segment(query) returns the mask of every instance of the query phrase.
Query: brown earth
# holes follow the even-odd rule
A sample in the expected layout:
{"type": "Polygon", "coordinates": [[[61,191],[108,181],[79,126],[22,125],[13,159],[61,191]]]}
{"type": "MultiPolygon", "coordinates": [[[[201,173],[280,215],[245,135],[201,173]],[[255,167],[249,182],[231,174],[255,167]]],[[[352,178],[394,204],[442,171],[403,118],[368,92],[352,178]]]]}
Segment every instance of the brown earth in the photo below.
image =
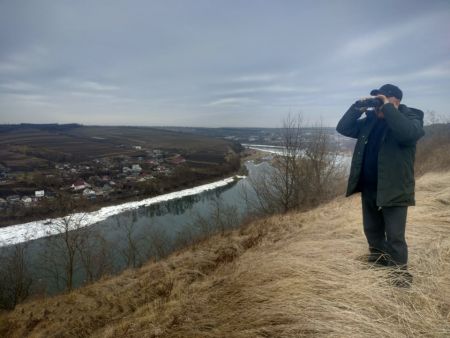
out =
{"type": "Polygon", "coordinates": [[[146,152],[133,149],[132,146],[140,146],[144,149],[159,149],[177,151],[209,161],[212,156],[215,163],[222,162],[230,147],[236,146],[229,141],[220,139],[185,133],[170,131],[147,127],[130,127],[80,126],[61,130],[57,129],[41,129],[38,124],[37,127],[20,127],[10,130],[0,131],[0,154],[1,162],[7,167],[17,170],[28,170],[32,168],[48,168],[48,161],[54,162],[79,161],[120,156],[143,156],[146,152]]]}

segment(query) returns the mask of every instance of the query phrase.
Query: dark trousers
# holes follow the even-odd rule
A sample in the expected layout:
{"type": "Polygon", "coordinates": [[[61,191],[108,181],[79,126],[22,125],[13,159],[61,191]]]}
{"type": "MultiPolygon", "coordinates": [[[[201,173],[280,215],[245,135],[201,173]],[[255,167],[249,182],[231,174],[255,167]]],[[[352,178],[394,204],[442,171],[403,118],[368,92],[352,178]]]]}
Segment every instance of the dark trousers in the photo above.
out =
{"type": "Polygon", "coordinates": [[[385,207],[379,208],[376,204],[376,191],[363,190],[362,195],[362,205],[364,230],[369,246],[370,253],[374,256],[382,256],[386,258],[387,265],[398,265],[406,268],[408,257],[408,250],[405,238],[405,231],[407,215],[407,206],[395,207],[385,207]]]}

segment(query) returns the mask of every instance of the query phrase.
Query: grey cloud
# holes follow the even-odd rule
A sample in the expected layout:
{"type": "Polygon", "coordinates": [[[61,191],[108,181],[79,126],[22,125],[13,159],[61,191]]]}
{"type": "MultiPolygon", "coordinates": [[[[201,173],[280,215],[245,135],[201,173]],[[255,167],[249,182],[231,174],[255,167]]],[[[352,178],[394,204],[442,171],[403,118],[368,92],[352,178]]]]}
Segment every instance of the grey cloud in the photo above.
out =
{"type": "Polygon", "coordinates": [[[418,0],[380,1],[375,5],[355,0],[341,1],[181,1],[118,1],[114,2],[70,1],[44,1],[38,2],[0,2],[0,106],[2,122],[74,122],[104,124],[129,124],[164,125],[168,124],[210,126],[273,126],[281,123],[282,117],[290,111],[302,111],[311,118],[322,116],[326,124],[333,125],[349,104],[385,82],[394,82],[403,89],[408,100],[424,110],[432,109],[442,113],[449,112],[450,99],[442,93],[450,89],[448,33],[450,29],[450,4],[446,1],[423,2],[418,0]]]}

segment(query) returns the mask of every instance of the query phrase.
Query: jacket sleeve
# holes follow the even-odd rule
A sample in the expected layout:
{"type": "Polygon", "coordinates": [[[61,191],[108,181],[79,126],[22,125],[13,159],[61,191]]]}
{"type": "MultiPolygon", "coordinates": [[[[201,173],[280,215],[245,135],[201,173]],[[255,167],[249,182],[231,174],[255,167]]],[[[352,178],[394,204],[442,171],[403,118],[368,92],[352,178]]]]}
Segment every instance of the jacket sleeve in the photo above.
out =
{"type": "Polygon", "coordinates": [[[407,108],[407,111],[404,113],[395,108],[394,104],[388,103],[382,107],[382,112],[384,113],[384,117],[388,125],[391,130],[394,137],[401,143],[408,144],[415,143],[419,139],[425,134],[423,127],[423,112],[419,110],[415,109],[407,108]]]}
{"type": "Polygon", "coordinates": [[[346,112],[338,123],[336,129],[339,133],[345,136],[353,138],[358,138],[359,133],[363,124],[367,118],[359,119],[363,113],[355,107],[354,103],[346,112]]]}

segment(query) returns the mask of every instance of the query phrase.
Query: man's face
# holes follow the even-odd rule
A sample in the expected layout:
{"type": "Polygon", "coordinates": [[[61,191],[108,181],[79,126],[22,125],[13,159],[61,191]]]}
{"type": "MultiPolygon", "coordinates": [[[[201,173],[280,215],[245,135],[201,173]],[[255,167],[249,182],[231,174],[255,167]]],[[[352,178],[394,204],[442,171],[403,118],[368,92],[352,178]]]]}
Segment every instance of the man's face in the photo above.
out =
{"type": "MultiPolygon", "coordinates": [[[[391,96],[392,97],[387,97],[383,95],[378,95],[376,96],[382,99],[384,103],[392,103],[395,107],[397,110],[400,104],[400,100],[398,98],[391,96]]],[[[376,110],[376,114],[378,118],[384,118],[384,113],[380,110],[381,107],[376,110]]]]}
{"type": "Polygon", "coordinates": [[[397,107],[397,110],[400,104],[400,100],[398,98],[394,97],[387,97],[388,101],[394,105],[396,109],[397,107]]]}

